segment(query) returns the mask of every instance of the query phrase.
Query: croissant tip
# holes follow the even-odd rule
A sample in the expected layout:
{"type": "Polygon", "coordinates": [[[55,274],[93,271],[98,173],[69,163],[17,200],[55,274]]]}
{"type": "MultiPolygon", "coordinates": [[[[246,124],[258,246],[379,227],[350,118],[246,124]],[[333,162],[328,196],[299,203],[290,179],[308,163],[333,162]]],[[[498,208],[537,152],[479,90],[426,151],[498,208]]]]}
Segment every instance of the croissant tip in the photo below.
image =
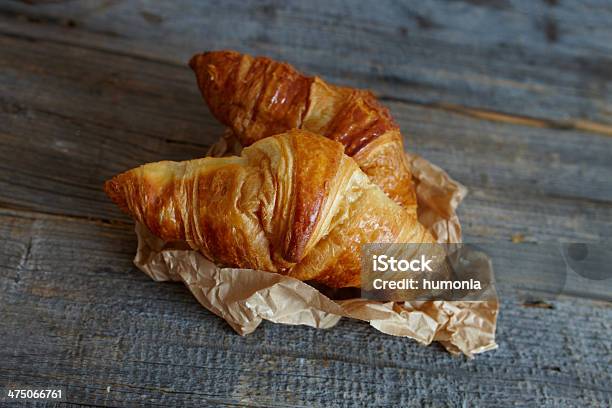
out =
{"type": "Polygon", "coordinates": [[[109,180],[105,181],[103,189],[109,198],[123,211],[127,211],[128,209],[127,202],[121,188],[120,183],[116,176],[109,180]]]}
{"type": "Polygon", "coordinates": [[[198,61],[207,53],[205,52],[206,53],[201,53],[195,54],[191,57],[188,63],[188,64],[192,70],[196,70],[196,69],[199,64],[199,62],[198,61]]]}
{"type": "Polygon", "coordinates": [[[240,53],[230,50],[217,50],[213,51],[206,51],[199,53],[193,55],[190,59],[188,64],[192,70],[196,70],[200,66],[205,63],[210,61],[213,57],[218,57],[239,56],[240,53]]]}

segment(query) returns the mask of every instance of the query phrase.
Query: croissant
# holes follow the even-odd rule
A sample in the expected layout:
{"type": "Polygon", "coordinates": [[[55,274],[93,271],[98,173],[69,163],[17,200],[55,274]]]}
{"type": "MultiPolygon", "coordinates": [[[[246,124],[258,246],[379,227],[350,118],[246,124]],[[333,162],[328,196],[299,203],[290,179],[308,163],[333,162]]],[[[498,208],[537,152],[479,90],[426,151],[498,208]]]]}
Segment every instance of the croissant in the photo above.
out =
{"type": "Polygon", "coordinates": [[[393,120],[388,110],[379,103],[370,91],[330,85],[317,77],[304,76],[290,65],[262,57],[255,57],[230,51],[218,51],[194,55],[190,61],[203,96],[214,116],[233,131],[243,146],[247,146],[265,137],[297,128],[311,131],[342,143],[345,153],[353,158],[370,179],[379,186],[393,199],[412,212],[416,212],[416,197],[411,173],[404,152],[402,137],[398,126],[393,120]]]}
{"type": "Polygon", "coordinates": [[[105,191],[118,206],[164,241],[183,241],[212,261],[227,266],[263,270],[289,275],[301,280],[311,280],[335,288],[360,286],[360,248],[363,243],[412,242],[434,242],[430,234],[417,220],[415,216],[393,201],[363,173],[352,159],[345,155],[341,144],[306,131],[295,130],[287,133],[263,139],[244,149],[240,157],[206,158],[182,162],[165,161],[147,164],[118,175],[105,183],[105,191]]]}

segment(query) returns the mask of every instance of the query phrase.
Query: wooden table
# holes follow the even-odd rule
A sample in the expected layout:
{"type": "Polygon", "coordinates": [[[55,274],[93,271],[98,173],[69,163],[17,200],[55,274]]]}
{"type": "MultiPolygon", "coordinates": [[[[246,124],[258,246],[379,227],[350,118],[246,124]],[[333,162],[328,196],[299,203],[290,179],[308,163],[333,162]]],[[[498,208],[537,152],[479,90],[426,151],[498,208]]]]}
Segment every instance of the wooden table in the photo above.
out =
{"type": "MultiPolygon", "coordinates": [[[[610,406],[612,399],[610,287],[599,283],[543,303],[525,303],[511,292],[503,294],[497,337],[500,349],[469,359],[451,356],[438,345],[423,347],[410,340],[383,335],[364,323],[344,320],[332,330],[318,330],[265,323],[252,335],[239,337],[221,320],[200,306],[183,285],[155,283],[131,265],[136,243],[132,224],[105,196],[100,187],[109,176],[145,162],[200,157],[223,131],[203,103],[186,61],[195,52],[210,49],[235,49],[286,60],[303,70],[338,83],[372,88],[390,108],[405,134],[407,146],[442,167],[471,190],[459,212],[467,240],[604,241],[612,239],[612,2],[600,0],[526,0],[385,2],[261,2],[205,1],[139,2],[111,1],[1,2],[0,11],[0,385],[66,386],[70,403],[85,406],[131,406],[139,402],[154,406],[401,406],[610,406]]],[[[525,270],[526,276],[538,276],[537,264],[525,270]]]]}

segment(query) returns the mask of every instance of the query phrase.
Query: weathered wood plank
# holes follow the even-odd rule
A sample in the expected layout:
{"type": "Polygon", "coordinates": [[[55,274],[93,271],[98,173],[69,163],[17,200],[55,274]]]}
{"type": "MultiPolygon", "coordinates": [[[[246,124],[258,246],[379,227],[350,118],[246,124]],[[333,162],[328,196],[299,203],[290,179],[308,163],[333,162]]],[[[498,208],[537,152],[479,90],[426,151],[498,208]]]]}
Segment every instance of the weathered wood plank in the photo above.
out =
{"type": "MultiPolygon", "coordinates": [[[[529,0],[473,1],[423,1],[407,3],[398,1],[368,2],[330,2],[325,0],[302,2],[252,1],[205,2],[188,0],[168,2],[57,2],[35,5],[7,2],[0,5],[0,13],[8,19],[21,18],[31,22],[28,32],[62,41],[124,52],[183,65],[193,52],[208,49],[231,48],[288,60],[303,69],[342,83],[370,87],[388,96],[420,103],[450,103],[519,115],[549,119],[565,126],[574,126],[612,133],[612,94],[610,90],[612,7],[604,0],[533,1],[529,0]]],[[[2,24],[2,32],[14,32],[10,21],[2,24]]]]}
{"type": "MultiPolygon", "coordinates": [[[[0,174],[0,202],[7,206],[38,211],[104,219],[125,219],[101,191],[102,182],[113,174],[145,162],[167,159],[181,160],[201,156],[223,130],[203,105],[189,69],[101,51],[37,40],[29,41],[21,37],[0,36],[3,93],[0,99],[0,137],[3,147],[0,151],[3,170],[0,174]]],[[[567,239],[582,240],[607,239],[612,236],[612,139],[598,135],[484,121],[458,114],[390,101],[390,107],[404,130],[409,148],[441,166],[472,190],[461,210],[467,238],[508,240],[514,233],[521,233],[531,240],[567,239]]]]}
{"type": "Polygon", "coordinates": [[[344,321],[330,331],[266,324],[249,336],[241,337],[233,333],[226,324],[199,306],[182,285],[154,283],[130,265],[135,243],[130,227],[19,212],[0,211],[0,315],[0,384],[57,385],[67,386],[69,402],[114,406],[147,403],[154,406],[248,405],[279,406],[356,406],[368,403],[374,406],[535,406],[554,405],[585,406],[610,405],[612,397],[609,387],[612,374],[606,357],[612,347],[610,335],[610,304],[565,297],[551,302],[553,309],[523,307],[512,297],[504,297],[498,332],[499,349],[470,360],[451,357],[436,346],[423,348],[411,341],[380,334],[363,323],[344,321]]]}

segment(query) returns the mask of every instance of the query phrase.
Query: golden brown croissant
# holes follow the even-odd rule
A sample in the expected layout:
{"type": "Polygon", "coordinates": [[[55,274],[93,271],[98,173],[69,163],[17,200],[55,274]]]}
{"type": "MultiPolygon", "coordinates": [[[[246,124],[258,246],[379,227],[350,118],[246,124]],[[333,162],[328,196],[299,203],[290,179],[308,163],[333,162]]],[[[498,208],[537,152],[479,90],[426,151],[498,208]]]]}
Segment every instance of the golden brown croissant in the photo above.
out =
{"type": "Polygon", "coordinates": [[[399,128],[390,115],[388,109],[380,105],[372,93],[368,91],[331,85],[316,77],[308,77],[298,72],[290,65],[262,57],[257,57],[230,51],[218,51],[195,55],[190,62],[205,100],[214,116],[233,131],[245,147],[265,137],[298,128],[321,134],[344,145],[345,153],[353,157],[363,171],[392,198],[410,211],[416,211],[416,198],[411,174],[404,152],[402,137],[399,128]]]}
{"type": "Polygon", "coordinates": [[[241,157],[207,158],[182,162],[166,161],[144,165],[121,174],[106,182],[105,191],[116,204],[138,221],[146,225],[153,234],[166,241],[184,241],[213,261],[228,266],[248,268],[282,273],[304,280],[313,280],[331,287],[360,286],[360,246],[365,243],[384,242],[433,242],[431,235],[420,225],[415,216],[386,196],[379,187],[373,184],[352,159],[345,155],[341,144],[305,131],[295,130],[287,133],[264,139],[243,150],[241,157]]]}

